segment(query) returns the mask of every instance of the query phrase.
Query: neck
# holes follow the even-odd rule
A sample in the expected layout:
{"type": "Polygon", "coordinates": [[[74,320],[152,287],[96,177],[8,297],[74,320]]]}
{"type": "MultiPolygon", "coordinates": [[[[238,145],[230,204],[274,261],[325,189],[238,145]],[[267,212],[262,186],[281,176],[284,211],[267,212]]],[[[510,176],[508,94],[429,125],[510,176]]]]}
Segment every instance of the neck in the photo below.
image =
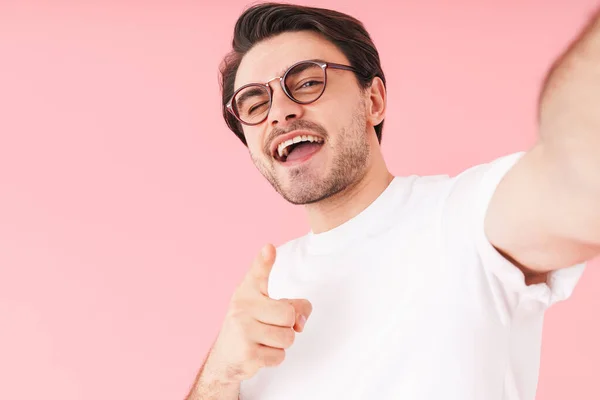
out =
{"type": "Polygon", "coordinates": [[[374,154],[375,161],[369,167],[365,175],[359,180],[337,194],[317,203],[308,205],[306,207],[309,223],[312,231],[318,234],[332,229],[344,223],[359,214],[381,195],[395,177],[388,170],[379,151],[374,154]]]}

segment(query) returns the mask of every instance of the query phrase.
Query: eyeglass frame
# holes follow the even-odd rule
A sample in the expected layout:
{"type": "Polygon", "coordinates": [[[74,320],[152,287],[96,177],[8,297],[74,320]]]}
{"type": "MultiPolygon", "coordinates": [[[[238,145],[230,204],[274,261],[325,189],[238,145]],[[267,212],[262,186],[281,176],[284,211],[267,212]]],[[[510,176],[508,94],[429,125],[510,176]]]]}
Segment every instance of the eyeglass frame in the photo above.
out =
{"type": "Polygon", "coordinates": [[[267,119],[271,110],[273,103],[273,90],[270,85],[271,82],[278,79],[281,87],[283,91],[289,99],[298,104],[305,105],[313,103],[320,99],[324,93],[326,88],[328,78],[327,73],[327,68],[351,71],[357,74],[361,75],[357,69],[351,66],[318,60],[304,60],[295,63],[285,70],[282,76],[274,77],[263,83],[249,83],[242,86],[235,91],[226,105],[226,109],[241,123],[248,126],[254,126],[262,123],[267,119]],[[303,102],[296,99],[289,93],[284,83],[289,72],[297,66],[306,63],[312,63],[320,67],[323,71],[324,78],[323,89],[319,95],[314,100],[303,102]],[[252,86],[265,86],[269,96],[269,107],[263,119],[254,123],[247,123],[240,118],[233,109],[232,103],[238,93],[244,89],[252,86]]]}

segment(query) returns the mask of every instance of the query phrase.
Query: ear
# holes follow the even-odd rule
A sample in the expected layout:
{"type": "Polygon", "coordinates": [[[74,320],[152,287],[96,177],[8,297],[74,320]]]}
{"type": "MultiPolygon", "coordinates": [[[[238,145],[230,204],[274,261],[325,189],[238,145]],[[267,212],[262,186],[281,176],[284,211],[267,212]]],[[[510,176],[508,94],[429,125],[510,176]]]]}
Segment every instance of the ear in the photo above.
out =
{"type": "Polygon", "coordinates": [[[383,81],[379,77],[375,77],[372,81],[370,87],[367,88],[368,97],[367,102],[367,120],[371,125],[376,126],[380,124],[384,120],[385,116],[387,96],[386,95],[386,90],[383,81]]]}

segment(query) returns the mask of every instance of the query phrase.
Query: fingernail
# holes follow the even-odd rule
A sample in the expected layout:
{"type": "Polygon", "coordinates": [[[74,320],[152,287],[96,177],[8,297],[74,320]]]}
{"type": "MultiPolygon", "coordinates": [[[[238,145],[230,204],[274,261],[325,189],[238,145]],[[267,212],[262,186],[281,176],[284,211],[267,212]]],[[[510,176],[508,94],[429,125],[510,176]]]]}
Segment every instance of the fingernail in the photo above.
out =
{"type": "Polygon", "coordinates": [[[301,331],[302,330],[304,329],[304,326],[307,320],[305,316],[301,315],[299,318],[299,323],[301,331]]]}

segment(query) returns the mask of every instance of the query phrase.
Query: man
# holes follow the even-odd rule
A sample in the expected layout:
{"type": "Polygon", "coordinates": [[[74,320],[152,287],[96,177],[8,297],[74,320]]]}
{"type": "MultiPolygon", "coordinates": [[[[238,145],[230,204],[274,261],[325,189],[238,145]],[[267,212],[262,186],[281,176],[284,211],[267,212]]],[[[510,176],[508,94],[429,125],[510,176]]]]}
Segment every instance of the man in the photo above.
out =
{"type": "Polygon", "coordinates": [[[513,154],[470,169],[455,177],[394,177],[385,166],[380,147],[386,104],[385,79],[374,44],[360,22],[349,16],[330,10],[279,4],[261,4],[248,9],[236,22],[232,53],[226,58],[222,71],[224,118],[231,129],[247,147],[256,167],[286,201],[305,206],[312,231],[277,248],[266,245],[235,292],[221,330],[187,399],[236,399],[291,400],[299,399],[534,400],[537,381],[543,313],[551,305],[570,296],[586,263],[600,252],[600,21],[597,15],[578,40],[551,69],[540,96],[538,143],[529,152],[513,154]]]}

